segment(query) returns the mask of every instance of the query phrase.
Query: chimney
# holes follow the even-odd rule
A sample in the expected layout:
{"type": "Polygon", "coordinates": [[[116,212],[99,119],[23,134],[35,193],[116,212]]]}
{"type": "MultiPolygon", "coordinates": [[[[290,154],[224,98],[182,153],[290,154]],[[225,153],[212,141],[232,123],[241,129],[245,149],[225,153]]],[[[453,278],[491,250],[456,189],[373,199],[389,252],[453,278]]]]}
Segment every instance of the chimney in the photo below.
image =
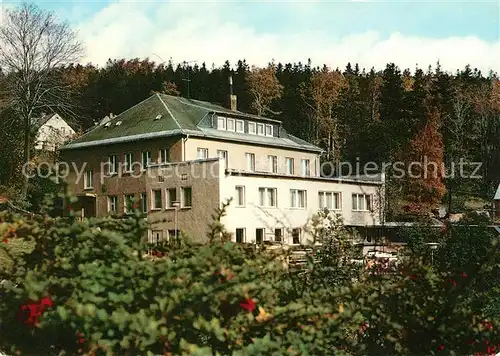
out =
{"type": "Polygon", "coordinates": [[[233,84],[232,75],[230,75],[229,78],[229,93],[230,91],[229,98],[229,107],[231,111],[237,111],[237,96],[233,94],[233,84]]]}

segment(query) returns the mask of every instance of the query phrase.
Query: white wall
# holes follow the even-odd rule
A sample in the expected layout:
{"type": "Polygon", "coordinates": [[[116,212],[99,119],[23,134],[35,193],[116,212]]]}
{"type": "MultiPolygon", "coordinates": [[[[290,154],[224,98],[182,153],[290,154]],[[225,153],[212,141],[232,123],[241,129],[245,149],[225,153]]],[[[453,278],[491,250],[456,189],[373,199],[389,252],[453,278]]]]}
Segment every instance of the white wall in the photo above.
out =
{"type": "MultiPolygon", "coordinates": [[[[291,233],[286,232],[292,228],[302,228],[319,209],[318,191],[342,192],[342,203],[341,210],[336,212],[341,214],[346,225],[361,226],[367,226],[380,224],[379,216],[377,207],[379,190],[380,186],[342,183],[309,179],[298,179],[265,177],[227,176],[220,179],[220,188],[222,201],[230,197],[235,197],[235,186],[240,185],[245,187],[245,207],[235,207],[235,200],[229,207],[227,216],[222,220],[229,232],[235,233],[236,228],[246,228],[246,242],[255,242],[255,228],[266,228],[266,235],[264,239],[274,240],[274,229],[284,227],[285,243],[292,244],[291,233]],[[366,211],[358,212],[352,211],[352,193],[373,194],[372,203],[374,211],[366,211]],[[277,188],[277,208],[265,208],[259,207],[259,187],[277,188]],[[307,191],[307,203],[306,208],[290,208],[290,189],[301,189],[307,191]]],[[[307,234],[302,236],[302,243],[308,238],[307,234]]]]}
{"type": "Polygon", "coordinates": [[[44,149],[51,151],[55,150],[55,146],[58,146],[65,142],[70,137],[76,133],[58,114],[55,114],[38,130],[35,148],[39,150],[44,149]]]}

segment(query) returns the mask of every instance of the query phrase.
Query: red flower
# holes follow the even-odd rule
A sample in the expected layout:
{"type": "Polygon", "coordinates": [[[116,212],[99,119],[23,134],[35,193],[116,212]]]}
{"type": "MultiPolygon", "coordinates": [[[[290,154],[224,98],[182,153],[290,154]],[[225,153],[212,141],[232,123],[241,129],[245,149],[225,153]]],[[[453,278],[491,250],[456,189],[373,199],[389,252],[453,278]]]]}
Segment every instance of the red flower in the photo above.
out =
{"type": "Polygon", "coordinates": [[[8,243],[8,240],[5,236],[2,241],[5,243],[8,243]]]}
{"type": "Polygon", "coordinates": [[[442,351],[446,348],[445,347],[442,343],[440,346],[439,344],[438,351],[442,351]]]}
{"type": "Polygon", "coordinates": [[[27,326],[32,327],[36,326],[39,322],[39,318],[43,313],[45,309],[53,306],[53,300],[49,297],[44,297],[38,302],[28,301],[28,303],[20,306],[20,310],[18,313],[18,319],[22,322],[26,324],[27,326]]]}
{"type": "Polygon", "coordinates": [[[240,307],[247,310],[248,312],[252,312],[256,307],[256,305],[252,298],[249,298],[240,303],[240,307]]]}
{"type": "Polygon", "coordinates": [[[460,276],[464,278],[467,278],[469,276],[464,272],[460,272],[459,275],[460,276]]]}

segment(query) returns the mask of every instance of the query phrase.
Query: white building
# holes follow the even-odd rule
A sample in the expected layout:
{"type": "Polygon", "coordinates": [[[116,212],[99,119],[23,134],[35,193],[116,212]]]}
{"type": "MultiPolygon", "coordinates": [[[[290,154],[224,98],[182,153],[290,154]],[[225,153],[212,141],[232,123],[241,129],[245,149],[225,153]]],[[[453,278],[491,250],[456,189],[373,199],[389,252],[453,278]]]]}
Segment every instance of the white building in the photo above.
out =
{"type": "Polygon", "coordinates": [[[52,113],[50,114],[42,114],[42,118],[34,118],[32,121],[32,125],[36,133],[35,149],[38,150],[54,151],[65,142],[72,137],[75,133],[74,129],[57,113],[52,113]]]}

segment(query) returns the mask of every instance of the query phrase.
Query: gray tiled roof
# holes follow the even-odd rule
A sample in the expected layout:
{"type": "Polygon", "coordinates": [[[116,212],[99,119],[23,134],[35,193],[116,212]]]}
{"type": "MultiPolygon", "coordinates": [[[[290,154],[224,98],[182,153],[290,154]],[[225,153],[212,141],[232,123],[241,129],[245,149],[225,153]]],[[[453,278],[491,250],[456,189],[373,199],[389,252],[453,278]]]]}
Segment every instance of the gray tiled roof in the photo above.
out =
{"type": "Polygon", "coordinates": [[[222,140],[234,141],[300,150],[320,152],[320,148],[287,133],[284,129],[280,127],[280,137],[269,137],[231,132],[204,127],[202,123],[203,119],[212,114],[221,114],[259,121],[279,122],[279,121],[231,110],[211,103],[162,94],[155,94],[111,119],[107,125],[99,125],[78,138],[65,145],[60,149],[68,149],[111,144],[121,142],[127,142],[166,136],[183,135],[190,135],[222,140]]]}

